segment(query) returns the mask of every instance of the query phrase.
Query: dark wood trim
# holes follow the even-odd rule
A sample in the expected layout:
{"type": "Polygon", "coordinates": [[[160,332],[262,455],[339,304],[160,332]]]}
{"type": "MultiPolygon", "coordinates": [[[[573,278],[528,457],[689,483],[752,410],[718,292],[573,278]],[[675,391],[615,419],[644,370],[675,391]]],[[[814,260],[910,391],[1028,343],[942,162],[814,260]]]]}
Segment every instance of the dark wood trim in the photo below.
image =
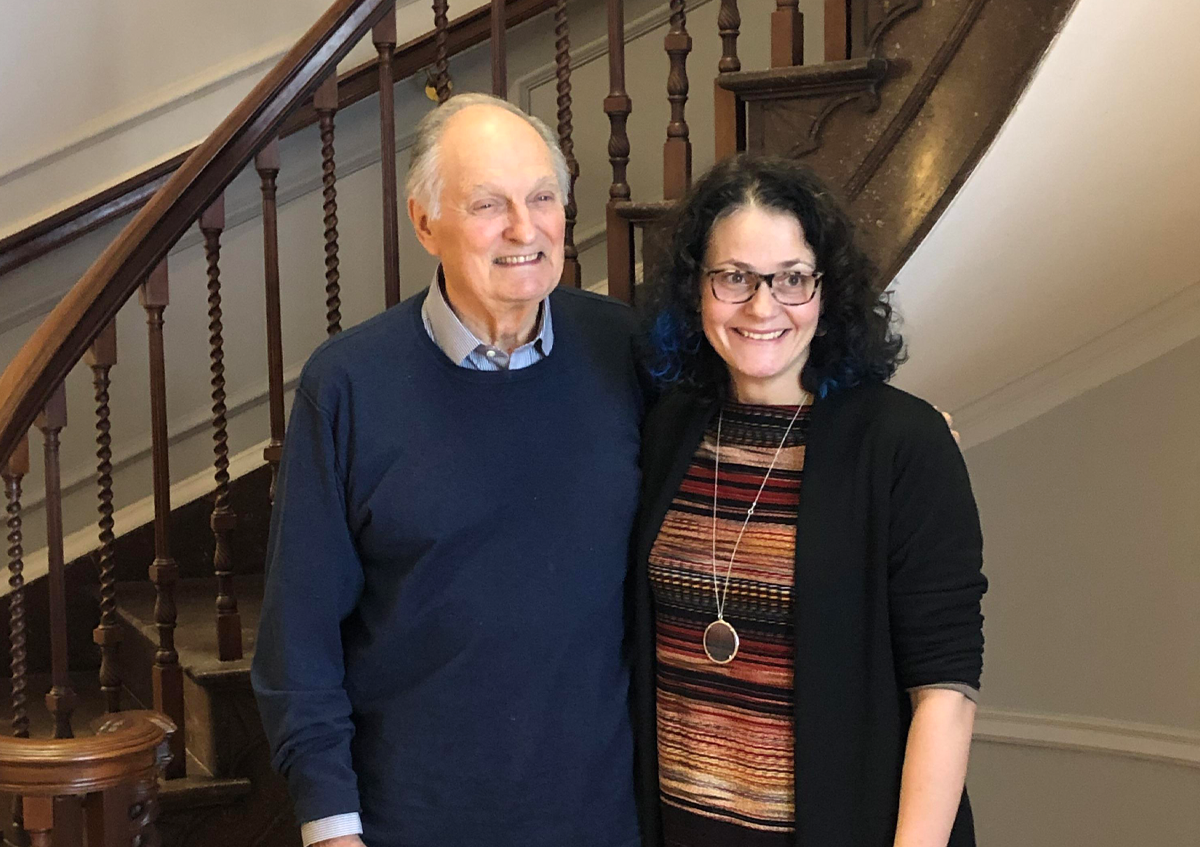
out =
{"type": "Polygon", "coordinates": [[[337,0],[166,182],[68,292],[0,376],[0,457],[7,456],[50,396],[92,342],[200,214],[275,135],[290,114],[308,100],[316,87],[370,30],[388,8],[387,0],[337,0]]]}
{"type": "Polygon", "coordinates": [[[722,74],[717,77],[717,84],[724,89],[738,94],[743,100],[764,99],[777,92],[800,93],[814,95],[859,91],[864,85],[878,84],[886,74],[888,65],[887,60],[866,58],[762,71],[745,71],[722,74]]]}
{"type": "MultiPolygon", "coordinates": [[[[112,221],[141,208],[196,149],[192,148],[0,240],[0,285],[4,275],[73,241],[112,221]]],[[[447,35],[447,49],[451,56],[482,43],[490,35],[490,9],[483,7],[451,21],[447,35]]],[[[395,48],[393,71],[396,82],[408,78],[434,62],[435,34],[433,30],[395,48]]],[[[339,76],[338,108],[342,109],[379,92],[378,61],[374,59],[339,76]]],[[[507,27],[513,27],[554,6],[553,0],[508,0],[506,11],[507,27]]],[[[279,133],[282,138],[317,123],[317,115],[309,103],[286,118],[279,133]]]]}

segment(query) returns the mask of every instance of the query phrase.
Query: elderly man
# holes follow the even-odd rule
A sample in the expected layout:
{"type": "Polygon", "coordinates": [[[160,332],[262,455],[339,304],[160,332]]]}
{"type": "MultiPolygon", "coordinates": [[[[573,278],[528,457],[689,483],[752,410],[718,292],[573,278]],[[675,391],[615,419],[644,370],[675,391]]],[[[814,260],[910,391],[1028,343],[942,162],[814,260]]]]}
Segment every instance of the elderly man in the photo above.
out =
{"type": "Polygon", "coordinates": [[[463,95],[438,108],[420,123],[408,179],[409,214],[422,245],[441,262],[430,289],[323,344],[309,360],[296,390],[273,518],[267,584],[252,679],[277,766],[287,778],[306,844],[382,847],[631,847],[638,844],[626,670],[622,655],[623,585],[639,483],[638,458],[642,397],[633,363],[631,313],[618,303],[589,293],[555,288],[562,269],[567,169],[550,129],[505,102],[481,95],[463,95]]]}

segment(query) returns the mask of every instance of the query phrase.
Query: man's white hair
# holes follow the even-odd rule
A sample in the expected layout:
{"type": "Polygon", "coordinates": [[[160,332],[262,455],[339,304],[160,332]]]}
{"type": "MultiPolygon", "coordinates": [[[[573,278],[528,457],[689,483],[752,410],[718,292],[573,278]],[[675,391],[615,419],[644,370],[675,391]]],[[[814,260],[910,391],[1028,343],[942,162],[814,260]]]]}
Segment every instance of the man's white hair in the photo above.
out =
{"type": "Polygon", "coordinates": [[[482,93],[464,93],[452,97],[425,115],[417,125],[405,185],[407,197],[414,199],[423,206],[434,220],[440,216],[440,202],[445,180],[440,168],[440,143],[447,123],[455,114],[473,106],[487,105],[502,109],[518,116],[536,130],[549,149],[563,204],[567,202],[570,186],[570,172],[556,136],[543,121],[526,113],[506,100],[482,93]]]}

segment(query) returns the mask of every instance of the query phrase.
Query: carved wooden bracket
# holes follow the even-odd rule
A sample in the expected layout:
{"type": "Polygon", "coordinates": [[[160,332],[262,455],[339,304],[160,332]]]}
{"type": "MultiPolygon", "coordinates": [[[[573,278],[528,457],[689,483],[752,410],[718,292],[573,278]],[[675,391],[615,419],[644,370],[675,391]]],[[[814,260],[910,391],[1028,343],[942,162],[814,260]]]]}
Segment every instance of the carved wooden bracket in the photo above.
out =
{"type": "Polygon", "coordinates": [[[889,63],[880,58],[861,58],[815,65],[765,71],[721,74],[716,81],[719,86],[734,93],[742,103],[753,104],[748,111],[746,148],[752,150],[770,149],[786,150],[789,157],[802,158],[821,148],[823,127],[833,114],[848,104],[858,103],[865,114],[873,112],[880,104],[879,88],[888,73],[889,63]],[[767,122],[763,118],[767,110],[771,111],[772,137],[779,133],[778,126],[783,125],[791,144],[781,144],[776,137],[767,144],[767,122]],[[786,101],[786,110],[773,109],[773,102],[786,101]]]}

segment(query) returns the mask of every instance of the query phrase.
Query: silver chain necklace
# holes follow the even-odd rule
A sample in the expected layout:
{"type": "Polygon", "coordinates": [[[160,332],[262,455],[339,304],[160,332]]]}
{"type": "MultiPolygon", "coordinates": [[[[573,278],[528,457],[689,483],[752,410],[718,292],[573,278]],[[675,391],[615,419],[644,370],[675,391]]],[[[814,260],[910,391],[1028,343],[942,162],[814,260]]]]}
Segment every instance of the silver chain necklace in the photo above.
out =
{"type": "Polygon", "coordinates": [[[716,553],[717,515],[721,434],[723,421],[723,405],[719,415],[715,454],[713,506],[712,515],[712,578],[717,617],[704,631],[702,640],[704,651],[710,660],[718,664],[729,664],[737,654],[741,641],[734,627],[723,618],[734,559],[743,536],[780,454],[807,398],[805,393],[776,450],[758,491],[746,515],[733,547],[727,566],[723,587],[719,586],[716,553]]]}

